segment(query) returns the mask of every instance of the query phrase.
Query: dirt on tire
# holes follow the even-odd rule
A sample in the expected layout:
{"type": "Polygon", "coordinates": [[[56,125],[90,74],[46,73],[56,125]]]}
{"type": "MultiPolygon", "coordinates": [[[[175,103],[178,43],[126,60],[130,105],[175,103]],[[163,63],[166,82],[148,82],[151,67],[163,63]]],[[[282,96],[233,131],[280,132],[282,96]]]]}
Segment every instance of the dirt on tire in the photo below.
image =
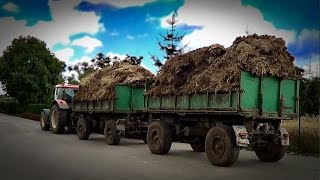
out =
{"type": "Polygon", "coordinates": [[[88,140],[89,136],[90,136],[91,130],[90,122],[86,119],[83,117],[81,117],[77,123],[77,127],[76,129],[77,135],[80,140],[88,140]]]}
{"type": "Polygon", "coordinates": [[[230,166],[235,163],[238,158],[240,149],[237,147],[236,142],[236,138],[233,130],[232,127],[226,126],[227,125],[223,125],[219,126],[215,126],[209,130],[209,131],[206,137],[205,144],[205,150],[208,158],[212,165],[223,167],[227,167],[230,166]]]}
{"type": "Polygon", "coordinates": [[[285,42],[282,38],[277,38],[273,36],[265,35],[261,36],[255,34],[244,37],[237,37],[230,47],[226,48],[218,44],[214,44],[208,47],[203,47],[168,60],[161,68],[158,74],[154,87],[148,91],[148,95],[176,95],[207,92],[221,92],[232,90],[238,90],[240,87],[240,74],[242,70],[249,71],[259,76],[270,75],[280,77],[296,77],[301,75],[301,69],[294,66],[294,59],[287,50],[285,42]]]}
{"type": "Polygon", "coordinates": [[[150,151],[154,154],[162,155],[168,153],[171,147],[172,143],[172,133],[169,126],[166,123],[162,121],[155,121],[153,122],[152,122],[148,129],[147,134],[147,143],[150,151]]]}
{"type": "Polygon", "coordinates": [[[118,133],[116,129],[116,122],[113,120],[108,120],[105,124],[104,132],[105,138],[106,143],[109,145],[118,145],[120,143],[121,137],[118,133]]]}

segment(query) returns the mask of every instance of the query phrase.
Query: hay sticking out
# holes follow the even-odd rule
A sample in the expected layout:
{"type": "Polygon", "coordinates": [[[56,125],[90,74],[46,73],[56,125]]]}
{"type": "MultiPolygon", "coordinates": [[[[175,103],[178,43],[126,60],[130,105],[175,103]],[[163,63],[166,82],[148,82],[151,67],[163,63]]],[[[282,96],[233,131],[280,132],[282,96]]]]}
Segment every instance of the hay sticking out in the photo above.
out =
{"type": "Polygon", "coordinates": [[[95,72],[90,74],[84,78],[80,83],[80,87],[78,92],[73,99],[76,101],[85,101],[104,100],[108,99],[109,100],[114,98],[114,86],[120,84],[129,85],[133,87],[144,87],[145,81],[149,80],[154,80],[155,76],[151,72],[140,66],[136,65],[132,65],[128,63],[122,62],[123,63],[116,64],[112,66],[101,69],[95,72]]]}
{"type": "Polygon", "coordinates": [[[163,66],[158,76],[154,87],[149,90],[148,94],[153,95],[186,94],[204,92],[212,92],[234,90],[239,89],[240,83],[240,72],[243,70],[249,71],[259,76],[270,75],[280,77],[295,77],[299,75],[293,64],[294,59],[288,52],[283,39],[272,36],[265,35],[259,36],[255,34],[244,37],[238,37],[229,48],[225,48],[221,45],[215,44],[208,47],[204,47],[173,58],[167,61],[163,66]]]}

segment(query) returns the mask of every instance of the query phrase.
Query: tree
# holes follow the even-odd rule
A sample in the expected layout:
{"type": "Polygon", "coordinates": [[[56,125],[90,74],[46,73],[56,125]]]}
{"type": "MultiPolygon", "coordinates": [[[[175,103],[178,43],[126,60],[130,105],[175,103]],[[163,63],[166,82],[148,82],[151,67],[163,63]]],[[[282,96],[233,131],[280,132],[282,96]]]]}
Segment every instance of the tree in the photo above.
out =
{"type": "MultiPolygon", "coordinates": [[[[168,60],[175,56],[182,54],[184,49],[186,48],[186,45],[182,47],[178,48],[180,47],[178,46],[181,40],[183,39],[184,35],[180,35],[177,33],[176,32],[176,26],[178,22],[176,19],[177,13],[177,11],[175,11],[171,17],[171,19],[167,19],[167,21],[165,21],[169,24],[170,28],[166,33],[165,35],[161,34],[160,35],[162,39],[163,44],[157,38],[157,42],[160,49],[162,51],[166,54],[163,56],[165,60],[168,60]]],[[[154,55],[149,54],[151,55],[151,59],[154,61],[154,65],[160,68],[163,64],[161,60],[157,57],[154,55]]]]}
{"type": "Polygon", "coordinates": [[[310,115],[320,115],[319,113],[320,109],[320,78],[314,78],[312,79],[302,79],[301,82],[300,89],[300,93],[301,101],[300,99],[301,111],[301,115],[309,114],[310,115]]]}
{"type": "Polygon", "coordinates": [[[65,66],[64,62],[59,61],[49,50],[46,46],[46,43],[34,37],[29,36],[25,37],[21,36],[12,40],[12,44],[6,48],[0,61],[0,80],[4,83],[6,91],[11,97],[13,97],[22,103],[43,103],[48,102],[51,98],[51,94],[48,93],[50,88],[62,78],[62,71],[64,70],[65,66]]]}
{"type": "MultiPolygon", "coordinates": [[[[142,61],[143,57],[141,56],[131,56],[127,54],[125,58],[124,59],[120,59],[120,58],[116,56],[112,57],[110,56],[106,56],[102,53],[98,53],[95,58],[92,58],[90,66],[88,62],[80,62],[76,64],[73,66],[69,66],[68,69],[70,71],[77,71],[75,72],[79,75],[79,79],[80,81],[89,74],[99,69],[101,69],[110,66],[112,61],[120,61],[127,62],[133,65],[140,65],[142,61]]],[[[73,79],[70,77],[68,79],[69,83],[71,81],[77,79],[73,78],[73,79]],[[70,78],[70,80],[69,82],[69,79],[70,78]]]]}

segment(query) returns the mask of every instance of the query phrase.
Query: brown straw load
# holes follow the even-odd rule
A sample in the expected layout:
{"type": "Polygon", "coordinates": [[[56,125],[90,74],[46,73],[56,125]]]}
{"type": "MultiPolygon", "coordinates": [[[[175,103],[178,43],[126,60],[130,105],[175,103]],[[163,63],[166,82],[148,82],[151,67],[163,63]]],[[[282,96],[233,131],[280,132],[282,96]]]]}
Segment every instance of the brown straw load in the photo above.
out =
{"type": "Polygon", "coordinates": [[[240,72],[243,70],[249,71],[259,76],[270,75],[280,77],[296,77],[300,75],[293,64],[294,58],[288,53],[284,39],[266,35],[259,36],[255,34],[244,37],[238,37],[229,48],[224,48],[223,46],[215,44],[208,47],[204,47],[176,57],[169,60],[163,65],[155,83],[155,86],[148,91],[148,94],[153,95],[186,94],[202,92],[212,92],[234,90],[239,89],[240,83],[240,72]]]}
{"type": "Polygon", "coordinates": [[[85,101],[104,100],[108,99],[109,100],[114,98],[114,86],[120,84],[129,85],[133,87],[144,87],[145,83],[148,79],[153,80],[156,78],[152,73],[141,66],[137,65],[132,65],[126,62],[122,62],[109,67],[104,68],[97,71],[85,77],[80,83],[80,87],[74,98],[75,101],[85,101]]]}

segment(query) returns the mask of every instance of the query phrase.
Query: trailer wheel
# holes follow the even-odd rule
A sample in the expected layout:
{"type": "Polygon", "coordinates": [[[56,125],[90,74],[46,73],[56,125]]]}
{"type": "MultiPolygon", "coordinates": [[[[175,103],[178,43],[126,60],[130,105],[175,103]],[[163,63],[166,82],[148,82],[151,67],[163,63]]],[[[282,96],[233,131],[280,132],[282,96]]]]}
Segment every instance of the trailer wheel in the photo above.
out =
{"type": "Polygon", "coordinates": [[[50,118],[50,111],[48,110],[43,110],[41,113],[40,122],[40,126],[43,131],[49,131],[50,129],[50,122],[49,124],[50,118]]]}
{"type": "Polygon", "coordinates": [[[105,125],[104,131],[105,139],[106,143],[110,145],[118,145],[120,141],[121,137],[118,133],[118,131],[116,129],[116,122],[113,120],[108,120],[105,125]]]}
{"type": "Polygon", "coordinates": [[[276,144],[275,142],[271,141],[270,141],[267,146],[267,147],[262,149],[262,148],[257,149],[253,150],[255,151],[255,153],[260,160],[266,162],[276,162],[283,158],[285,154],[286,150],[286,147],[281,145],[282,144],[276,144]]]}
{"type": "Polygon", "coordinates": [[[91,129],[89,121],[83,117],[80,117],[80,118],[77,123],[77,127],[76,129],[77,135],[80,140],[88,140],[89,136],[91,132],[91,129]]]}
{"type": "Polygon", "coordinates": [[[205,150],[208,158],[211,163],[212,164],[218,166],[225,167],[230,166],[235,163],[238,158],[239,154],[239,147],[237,147],[235,134],[232,128],[228,126],[224,125],[220,125],[222,126],[216,126],[211,128],[207,134],[205,142],[205,150]]]}
{"type": "Polygon", "coordinates": [[[154,154],[162,155],[168,153],[171,147],[172,141],[172,133],[169,126],[164,122],[160,121],[155,121],[153,122],[152,122],[148,129],[147,134],[147,143],[150,151],[154,154]]]}
{"type": "Polygon", "coordinates": [[[67,111],[62,110],[57,107],[57,105],[53,105],[51,108],[51,118],[50,123],[51,131],[55,134],[62,134],[64,133],[67,120],[67,111]]]}
{"type": "Polygon", "coordinates": [[[200,137],[197,141],[190,143],[190,145],[194,152],[205,152],[205,140],[201,138],[200,137]]]}

